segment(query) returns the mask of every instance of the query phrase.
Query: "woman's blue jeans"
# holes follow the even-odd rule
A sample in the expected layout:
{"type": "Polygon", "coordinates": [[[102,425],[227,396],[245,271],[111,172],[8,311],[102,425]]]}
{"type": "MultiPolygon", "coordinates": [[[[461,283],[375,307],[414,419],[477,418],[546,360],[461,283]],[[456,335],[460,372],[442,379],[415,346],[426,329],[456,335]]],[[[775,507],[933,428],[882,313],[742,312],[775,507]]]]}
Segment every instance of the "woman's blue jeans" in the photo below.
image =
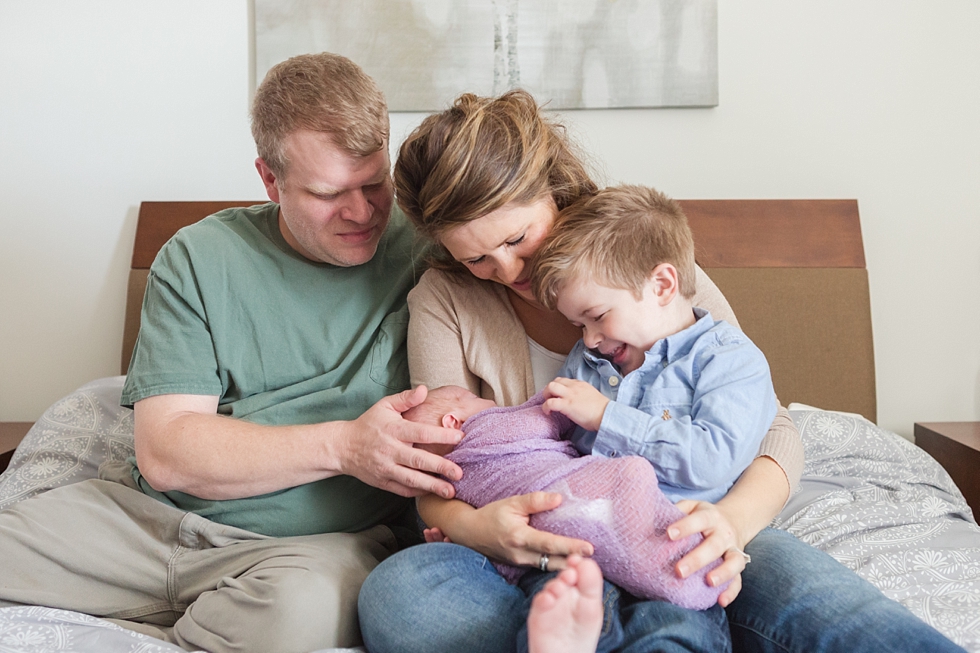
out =
{"type": "MultiPolygon", "coordinates": [[[[912,651],[959,652],[964,651],[832,558],[781,530],[765,529],[745,549],[753,557],[742,576],[743,588],[737,599],[726,609],[734,652],[790,651],[800,653],[843,652],[851,653],[912,651]]],[[[551,575],[534,572],[526,575],[520,588],[507,584],[483,556],[467,548],[450,544],[427,544],[409,548],[385,560],[368,577],[359,596],[359,615],[365,643],[371,653],[447,652],[506,653],[526,650],[526,619],[531,597],[551,575]]],[[[598,651],[727,651],[727,638],[719,637],[720,608],[702,612],[681,609],[665,602],[637,600],[607,583],[605,589],[605,619],[598,651]]]]}

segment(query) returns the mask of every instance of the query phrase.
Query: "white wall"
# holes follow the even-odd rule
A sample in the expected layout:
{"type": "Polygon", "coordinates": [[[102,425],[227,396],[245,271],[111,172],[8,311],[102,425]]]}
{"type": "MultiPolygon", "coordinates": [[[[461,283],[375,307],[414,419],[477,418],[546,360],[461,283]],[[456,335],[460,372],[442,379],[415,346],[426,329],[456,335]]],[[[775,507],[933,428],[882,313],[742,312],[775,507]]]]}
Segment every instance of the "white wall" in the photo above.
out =
{"type": "MultiPolygon", "coordinates": [[[[907,436],[915,421],[980,420],[980,78],[980,4],[970,1],[723,1],[719,2],[720,105],[715,109],[570,112],[565,116],[611,180],[649,183],[682,198],[858,198],[870,275],[878,377],[879,422],[907,436]]],[[[262,198],[248,127],[250,43],[248,0],[178,0],[135,2],[128,0],[0,0],[0,231],[0,420],[34,420],[55,400],[88,380],[117,373],[126,280],[139,201],[262,198]]],[[[393,139],[401,139],[421,117],[397,113],[392,120],[393,139]]]]}

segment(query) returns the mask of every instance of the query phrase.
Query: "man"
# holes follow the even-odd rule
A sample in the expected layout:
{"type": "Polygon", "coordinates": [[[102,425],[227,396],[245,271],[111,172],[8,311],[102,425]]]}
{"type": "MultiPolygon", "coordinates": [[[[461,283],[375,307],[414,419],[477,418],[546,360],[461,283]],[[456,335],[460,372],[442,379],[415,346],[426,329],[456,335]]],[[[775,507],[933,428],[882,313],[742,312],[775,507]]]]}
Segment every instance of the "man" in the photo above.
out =
{"type": "Polygon", "coordinates": [[[44,604],[103,616],[194,650],[306,651],[360,643],[355,608],[358,588],[370,570],[407,540],[415,525],[410,497],[429,491],[452,497],[452,486],[436,475],[459,479],[459,467],[413,443],[457,443],[461,432],[404,421],[400,413],[424,400],[426,390],[409,391],[404,346],[407,309],[404,298],[418,275],[419,246],[402,215],[392,213],[387,111],[381,91],[353,62],[327,53],[296,57],[273,68],[256,92],[251,121],[259,155],[256,166],[273,204],[224,211],[180,232],[161,251],[151,269],[137,344],[121,400],[135,409],[136,466],[102,470],[102,478],[51,491],[0,512],[4,577],[0,585],[0,605],[44,604]]]}

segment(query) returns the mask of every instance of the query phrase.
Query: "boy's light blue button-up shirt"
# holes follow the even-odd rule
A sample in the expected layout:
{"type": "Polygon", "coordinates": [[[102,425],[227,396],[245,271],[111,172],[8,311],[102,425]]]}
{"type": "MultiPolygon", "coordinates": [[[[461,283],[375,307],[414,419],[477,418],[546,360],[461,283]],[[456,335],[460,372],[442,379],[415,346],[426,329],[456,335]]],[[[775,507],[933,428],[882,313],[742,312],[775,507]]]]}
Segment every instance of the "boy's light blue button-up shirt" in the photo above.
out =
{"type": "Polygon", "coordinates": [[[692,499],[714,502],[723,497],[753,459],[776,414],[777,405],[767,361],[761,351],[739,329],[723,321],[714,321],[706,310],[695,308],[696,324],[657,342],[647,353],[641,367],[623,377],[612,363],[578,341],[559,372],[559,376],[586,381],[610,399],[597,433],[576,426],[569,438],[580,452],[606,456],[641,455],[653,464],[662,490],[673,501],[692,499]]]}

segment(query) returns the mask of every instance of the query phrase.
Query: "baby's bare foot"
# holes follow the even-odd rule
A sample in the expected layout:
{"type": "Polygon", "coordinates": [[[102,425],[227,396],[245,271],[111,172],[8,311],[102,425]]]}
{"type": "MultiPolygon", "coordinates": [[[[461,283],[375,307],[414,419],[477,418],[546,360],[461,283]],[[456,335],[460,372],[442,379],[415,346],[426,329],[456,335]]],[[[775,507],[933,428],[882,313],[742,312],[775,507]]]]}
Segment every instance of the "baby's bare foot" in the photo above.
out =
{"type": "Polygon", "coordinates": [[[603,616],[602,592],[603,586],[601,571],[594,561],[573,555],[568,558],[568,567],[546,585],[533,599],[528,618],[528,641],[530,653],[594,653],[598,642],[603,616]]]}

